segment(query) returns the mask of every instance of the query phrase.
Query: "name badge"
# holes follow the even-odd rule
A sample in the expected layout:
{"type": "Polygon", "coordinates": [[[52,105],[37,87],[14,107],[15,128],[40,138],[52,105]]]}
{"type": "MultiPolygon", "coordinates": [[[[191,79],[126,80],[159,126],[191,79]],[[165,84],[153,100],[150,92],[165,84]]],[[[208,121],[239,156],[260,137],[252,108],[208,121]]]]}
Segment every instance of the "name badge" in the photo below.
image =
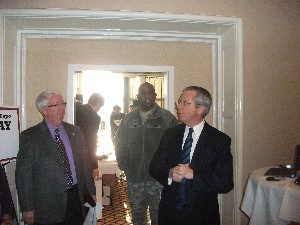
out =
{"type": "Polygon", "coordinates": [[[145,127],[150,128],[158,129],[161,128],[161,125],[148,125],[145,127]]]}

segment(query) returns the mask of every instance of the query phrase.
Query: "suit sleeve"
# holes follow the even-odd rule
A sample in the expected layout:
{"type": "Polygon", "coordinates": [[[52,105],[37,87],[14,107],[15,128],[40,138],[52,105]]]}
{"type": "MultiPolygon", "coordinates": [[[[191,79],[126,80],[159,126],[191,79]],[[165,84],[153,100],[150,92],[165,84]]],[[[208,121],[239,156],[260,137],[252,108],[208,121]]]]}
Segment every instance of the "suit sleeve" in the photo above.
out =
{"type": "Polygon", "coordinates": [[[82,130],[84,134],[85,144],[86,142],[87,151],[89,155],[92,167],[94,169],[98,168],[98,164],[96,152],[97,152],[97,131],[94,127],[95,125],[91,124],[96,122],[94,121],[88,121],[82,126],[82,130]]]}
{"type": "Polygon", "coordinates": [[[194,172],[193,187],[195,189],[209,192],[226,193],[232,190],[234,185],[233,182],[233,159],[230,148],[231,140],[228,136],[223,135],[220,139],[216,139],[212,147],[208,146],[207,149],[209,152],[213,152],[213,154],[209,153],[201,156],[201,154],[197,155],[194,154],[193,159],[194,157],[205,158],[201,160],[202,164],[197,164],[196,161],[201,161],[197,158],[191,166],[194,172]]]}
{"type": "Polygon", "coordinates": [[[27,136],[23,134],[21,134],[19,151],[17,156],[16,167],[16,171],[15,175],[16,181],[16,186],[18,193],[19,200],[21,212],[25,212],[29,211],[34,210],[34,198],[33,183],[34,179],[33,177],[33,173],[34,165],[33,167],[34,159],[34,152],[31,145],[29,139],[31,139],[27,136]]]}
{"type": "Polygon", "coordinates": [[[83,164],[82,169],[83,177],[85,185],[88,191],[91,195],[95,195],[96,193],[95,184],[92,175],[92,168],[88,150],[86,145],[82,131],[80,131],[80,134],[78,138],[82,140],[82,154],[81,156],[83,160],[83,164]]]}

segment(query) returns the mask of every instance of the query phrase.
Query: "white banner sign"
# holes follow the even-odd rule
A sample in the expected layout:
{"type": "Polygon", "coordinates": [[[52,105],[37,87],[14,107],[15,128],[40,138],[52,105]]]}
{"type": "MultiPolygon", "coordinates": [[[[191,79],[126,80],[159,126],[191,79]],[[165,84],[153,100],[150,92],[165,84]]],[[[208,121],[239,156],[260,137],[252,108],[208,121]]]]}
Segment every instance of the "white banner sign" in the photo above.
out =
{"type": "Polygon", "coordinates": [[[16,158],[18,152],[19,146],[20,125],[19,120],[19,109],[14,107],[1,107],[0,105],[0,141],[1,145],[0,149],[0,162],[3,161],[14,159],[16,158]]]}

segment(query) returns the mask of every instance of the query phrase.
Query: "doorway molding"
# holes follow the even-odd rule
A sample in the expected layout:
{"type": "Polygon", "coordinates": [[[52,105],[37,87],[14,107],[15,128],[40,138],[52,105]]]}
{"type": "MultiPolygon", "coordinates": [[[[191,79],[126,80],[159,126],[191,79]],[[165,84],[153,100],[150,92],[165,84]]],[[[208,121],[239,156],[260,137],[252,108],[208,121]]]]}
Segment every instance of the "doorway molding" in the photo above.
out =
{"type": "MultiPolygon", "coordinates": [[[[76,71],[96,70],[99,71],[109,71],[117,73],[132,73],[141,72],[139,73],[148,72],[162,72],[165,74],[164,78],[165,82],[163,83],[165,84],[164,91],[165,89],[164,97],[167,101],[166,102],[165,108],[172,112],[174,115],[174,66],[157,66],[135,65],[102,65],[72,64],[68,64],[68,85],[67,98],[67,102],[73,102],[76,91],[74,87],[76,87],[76,80],[74,79],[74,75],[76,71]]],[[[68,122],[73,123],[74,121],[74,104],[68,104],[67,106],[68,122]]]]}
{"type": "Polygon", "coordinates": [[[20,107],[21,113],[21,128],[26,128],[25,100],[26,86],[25,82],[26,74],[26,41],[31,38],[91,39],[136,40],[140,41],[149,40],[165,41],[169,42],[176,41],[202,43],[212,43],[213,67],[213,74],[214,80],[212,93],[214,104],[212,109],[214,126],[226,133],[232,138],[232,153],[234,157],[234,177],[235,187],[233,191],[226,195],[220,197],[220,204],[222,224],[241,224],[241,214],[239,208],[242,197],[243,139],[243,57],[242,18],[181,14],[140,12],[120,11],[65,10],[49,9],[2,9],[0,13],[0,80],[1,84],[0,91],[0,104],[9,103],[20,107]],[[13,90],[9,90],[5,87],[13,87],[13,90]]]}

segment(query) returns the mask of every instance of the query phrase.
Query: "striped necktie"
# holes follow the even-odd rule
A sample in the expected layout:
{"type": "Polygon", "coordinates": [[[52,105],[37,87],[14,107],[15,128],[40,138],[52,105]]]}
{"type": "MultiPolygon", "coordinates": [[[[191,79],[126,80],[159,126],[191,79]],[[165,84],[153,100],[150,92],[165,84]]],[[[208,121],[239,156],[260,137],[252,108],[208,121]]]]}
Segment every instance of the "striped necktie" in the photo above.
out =
{"type": "Polygon", "coordinates": [[[66,170],[67,172],[67,180],[68,188],[71,188],[73,183],[72,173],[71,170],[68,157],[66,151],[65,147],[60,137],[59,130],[57,127],[55,130],[55,142],[57,146],[63,162],[66,170]]]}
{"type": "MultiPolygon", "coordinates": [[[[193,140],[192,136],[193,130],[193,128],[189,128],[189,132],[185,141],[181,154],[179,162],[181,164],[185,164],[190,162],[190,154],[193,140]]],[[[179,191],[178,198],[176,202],[177,208],[179,209],[184,206],[185,202],[185,189],[186,179],[184,179],[180,182],[179,187],[179,191]]]]}

